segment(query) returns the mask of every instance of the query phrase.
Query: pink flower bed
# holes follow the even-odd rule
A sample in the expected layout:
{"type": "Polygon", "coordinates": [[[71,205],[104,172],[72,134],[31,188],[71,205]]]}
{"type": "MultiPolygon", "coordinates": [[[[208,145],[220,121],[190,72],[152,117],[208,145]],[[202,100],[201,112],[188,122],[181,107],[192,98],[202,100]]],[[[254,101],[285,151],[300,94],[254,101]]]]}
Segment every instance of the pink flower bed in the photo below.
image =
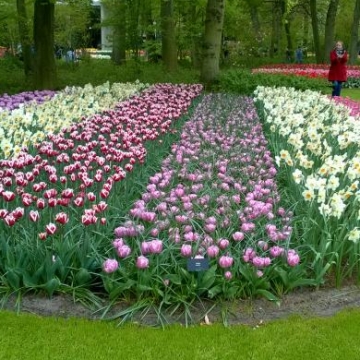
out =
{"type": "MultiPolygon", "coordinates": [[[[278,64],[274,65],[272,64],[253,69],[252,72],[255,73],[281,74],[287,75],[288,74],[300,76],[304,76],[314,78],[327,78],[329,69],[329,64],[278,64]]],[[[360,66],[352,66],[347,66],[348,72],[348,77],[360,77],[360,66]]]]}
{"type": "Polygon", "coordinates": [[[349,108],[350,112],[350,115],[355,117],[356,116],[360,116],[360,102],[358,101],[356,101],[346,97],[333,97],[333,99],[336,103],[341,104],[349,108]]]}
{"type": "MultiPolygon", "coordinates": [[[[167,287],[179,285],[182,271],[173,269],[186,267],[187,258],[208,258],[214,272],[212,285],[232,281],[233,291],[246,274],[247,286],[255,286],[256,278],[266,278],[275,268],[282,267],[288,270],[300,264],[299,254],[288,245],[291,233],[291,213],[281,207],[275,177],[277,172],[260,124],[252,99],[211,94],[205,97],[183,129],[180,142],[172,146],[171,154],[163,161],[162,170],[151,177],[142,198],[135,203],[128,216],[115,230],[115,237],[113,241],[113,256],[104,261],[103,268],[106,273],[111,273],[114,288],[130,283],[136,286],[136,269],[154,274],[145,284],[150,288],[157,288],[159,281],[167,287]]],[[[209,294],[214,294],[209,286],[209,294]]]]}

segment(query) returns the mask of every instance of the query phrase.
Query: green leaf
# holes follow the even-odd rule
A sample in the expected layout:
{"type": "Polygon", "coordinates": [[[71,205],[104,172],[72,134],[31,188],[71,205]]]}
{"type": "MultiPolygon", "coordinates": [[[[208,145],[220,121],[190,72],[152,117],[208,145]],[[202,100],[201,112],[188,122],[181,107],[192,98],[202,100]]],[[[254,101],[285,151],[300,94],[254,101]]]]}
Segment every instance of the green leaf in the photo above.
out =
{"type": "Polygon", "coordinates": [[[136,283],[136,282],[130,279],[128,279],[125,283],[121,283],[113,282],[110,286],[109,284],[109,289],[111,289],[109,293],[109,296],[112,300],[117,298],[126,290],[128,290],[132,288],[136,283]]]}
{"type": "Polygon", "coordinates": [[[151,286],[140,284],[138,284],[137,289],[140,291],[153,291],[153,288],[151,286]]]}
{"type": "Polygon", "coordinates": [[[286,287],[289,286],[289,279],[288,274],[284,269],[277,267],[276,267],[275,271],[280,277],[283,283],[286,287]]]}
{"type": "Polygon", "coordinates": [[[259,295],[261,295],[263,296],[270,301],[279,301],[279,299],[273,294],[267,290],[263,289],[257,289],[255,293],[259,295]]]}
{"type": "Polygon", "coordinates": [[[217,266],[213,266],[208,270],[206,271],[204,275],[200,278],[199,287],[201,289],[209,289],[214,283],[216,278],[216,274],[215,274],[217,266]]]}
{"type": "Polygon", "coordinates": [[[21,286],[20,285],[20,277],[16,272],[15,270],[11,269],[10,270],[9,269],[5,275],[4,275],[11,288],[15,290],[19,290],[21,286]]]}
{"type": "Polygon", "coordinates": [[[91,276],[87,269],[83,268],[80,268],[77,272],[74,278],[76,284],[79,285],[83,285],[87,284],[91,280],[91,276]]]}
{"type": "Polygon", "coordinates": [[[59,288],[60,284],[60,282],[58,278],[52,278],[54,279],[50,279],[44,286],[44,289],[47,291],[50,296],[52,296],[55,291],[59,288]]]}
{"type": "Polygon", "coordinates": [[[34,288],[39,285],[38,283],[38,279],[35,277],[30,276],[28,273],[24,273],[23,276],[23,282],[25,286],[25,287],[30,288],[34,288]]]}
{"type": "Polygon", "coordinates": [[[222,289],[222,286],[219,284],[214,286],[208,290],[208,294],[209,298],[213,298],[220,293],[221,293],[222,289]]]}
{"type": "Polygon", "coordinates": [[[168,274],[170,275],[166,275],[166,277],[170,282],[170,284],[181,285],[181,279],[179,275],[177,274],[168,274]]]}

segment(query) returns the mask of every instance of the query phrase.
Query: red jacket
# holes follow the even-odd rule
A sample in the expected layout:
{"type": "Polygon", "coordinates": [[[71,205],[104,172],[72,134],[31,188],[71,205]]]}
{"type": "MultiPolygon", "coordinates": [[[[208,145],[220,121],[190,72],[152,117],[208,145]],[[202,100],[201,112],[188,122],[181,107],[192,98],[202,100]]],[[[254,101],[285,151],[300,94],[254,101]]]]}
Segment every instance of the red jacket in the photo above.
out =
{"type": "Polygon", "coordinates": [[[343,57],[339,58],[337,55],[335,50],[334,50],[330,52],[330,61],[331,63],[328,76],[328,80],[331,81],[347,81],[347,74],[346,63],[348,59],[348,54],[345,50],[343,57]]]}

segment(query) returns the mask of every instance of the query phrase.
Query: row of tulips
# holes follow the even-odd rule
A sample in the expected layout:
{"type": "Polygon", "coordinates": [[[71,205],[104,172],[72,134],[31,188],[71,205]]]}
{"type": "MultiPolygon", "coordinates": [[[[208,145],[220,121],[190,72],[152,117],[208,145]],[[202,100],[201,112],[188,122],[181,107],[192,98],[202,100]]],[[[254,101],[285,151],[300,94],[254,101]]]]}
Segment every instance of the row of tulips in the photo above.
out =
{"type": "MultiPolygon", "coordinates": [[[[328,64],[279,64],[275,65],[271,65],[265,66],[253,69],[252,72],[255,73],[278,74],[293,75],[309,77],[314,78],[328,78],[329,66],[328,64]]],[[[360,70],[359,66],[348,66],[347,72],[349,78],[358,78],[360,75],[360,70]]]]}
{"type": "Polygon", "coordinates": [[[22,107],[25,103],[34,102],[40,104],[52,98],[57,92],[46,90],[39,90],[31,92],[33,91],[24,92],[13,95],[4,94],[0,96],[0,111],[7,110],[13,110],[22,107]]]}
{"type": "MultiPolygon", "coordinates": [[[[27,255],[36,263],[31,274],[27,274],[32,280],[27,284],[35,284],[34,273],[46,259],[56,259],[48,265],[58,272],[56,277],[64,281],[65,268],[74,272],[77,266],[86,267],[86,264],[74,264],[67,261],[61,247],[67,245],[67,252],[74,252],[83,240],[94,235],[94,231],[101,235],[106,232],[107,216],[108,209],[119,205],[110,201],[116,197],[117,183],[124,179],[136,163],[143,164],[147,156],[146,143],[170,131],[172,122],[186,112],[194,98],[198,96],[202,89],[200,85],[180,85],[160,84],[149,88],[140,94],[118,104],[115,109],[74,122],[69,126],[58,133],[49,134],[46,140],[29,149],[23,151],[15,158],[0,160],[0,275],[0,282],[8,284],[9,276],[13,277],[16,272],[10,263],[15,260],[7,255],[9,249],[13,254],[16,246],[20,244],[35,248],[45,247],[51,252],[44,252],[36,260],[32,254],[27,255]],[[98,224],[104,228],[98,229],[98,224]]],[[[21,274],[12,284],[25,282],[25,275],[21,274]]],[[[53,279],[49,278],[49,288],[53,287],[53,279]]],[[[20,266],[17,262],[16,269],[20,266]]]]}
{"type": "Polygon", "coordinates": [[[359,224],[360,214],[359,200],[360,156],[360,142],[359,117],[350,115],[351,110],[344,106],[340,106],[327,97],[311,91],[300,92],[293,89],[259,87],[255,95],[268,128],[278,164],[284,173],[291,188],[292,202],[296,204],[295,213],[302,217],[301,227],[298,234],[303,237],[304,250],[310,257],[319,279],[324,276],[326,271],[335,268],[337,281],[340,282],[344,276],[352,275],[354,271],[358,271],[360,252],[359,246],[360,232],[359,224]]]}
{"type": "Polygon", "coordinates": [[[180,141],[172,147],[170,155],[163,161],[161,171],[150,177],[146,190],[130,211],[127,218],[116,228],[113,243],[113,256],[103,262],[103,271],[109,274],[105,281],[105,287],[110,293],[129,292],[135,296],[143,297],[150,292],[152,297],[160,297],[168,300],[176,294],[183,293],[185,298],[197,295],[228,298],[260,294],[269,296],[280,281],[279,273],[293,273],[300,263],[300,256],[289,244],[292,229],[291,225],[292,215],[281,206],[275,178],[277,173],[274,161],[268,149],[252,99],[213,94],[205,96],[192,117],[183,128],[180,141]],[[198,278],[188,272],[187,263],[188,258],[207,258],[211,268],[198,278]]]}
{"type": "Polygon", "coordinates": [[[0,104],[4,104],[5,108],[0,111],[0,157],[7,158],[19,155],[22,148],[33,144],[39,143],[45,140],[47,135],[59,132],[61,129],[69,127],[74,123],[87,118],[95,114],[115,107],[117,103],[138,93],[147,86],[139,82],[131,83],[115,83],[110,85],[108,82],[95,87],[90,84],[80,87],[68,87],[63,90],[56,93],[48,92],[43,92],[27,93],[10,97],[4,97],[0,100],[0,104]]]}

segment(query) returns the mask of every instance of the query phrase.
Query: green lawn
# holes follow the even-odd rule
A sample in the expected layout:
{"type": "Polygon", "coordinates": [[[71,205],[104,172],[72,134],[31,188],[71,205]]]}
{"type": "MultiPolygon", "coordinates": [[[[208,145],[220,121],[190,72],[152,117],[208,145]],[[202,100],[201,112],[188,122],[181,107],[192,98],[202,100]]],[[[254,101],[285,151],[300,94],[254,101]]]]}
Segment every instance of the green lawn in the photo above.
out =
{"type": "Polygon", "coordinates": [[[348,97],[354,100],[356,100],[360,101],[360,89],[342,89],[341,94],[344,97],[348,97]]]}
{"type": "Polygon", "coordinates": [[[306,360],[315,359],[319,360],[360,359],[360,310],[344,311],[333,317],[304,319],[299,317],[275,321],[256,328],[245,326],[232,326],[227,328],[221,325],[185,327],[171,326],[163,330],[132,325],[117,328],[114,323],[99,322],[76,319],[45,318],[28,314],[17,315],[6,311],[0,311],[0,359],[12,360],[52,359],[50,360],[67,359],[81,360],[106,359],[136,360],[154,359],[158,360],[165,359],[199,360],[206,359],[249,359],[264,360],[277,359],[306,360]]]}

